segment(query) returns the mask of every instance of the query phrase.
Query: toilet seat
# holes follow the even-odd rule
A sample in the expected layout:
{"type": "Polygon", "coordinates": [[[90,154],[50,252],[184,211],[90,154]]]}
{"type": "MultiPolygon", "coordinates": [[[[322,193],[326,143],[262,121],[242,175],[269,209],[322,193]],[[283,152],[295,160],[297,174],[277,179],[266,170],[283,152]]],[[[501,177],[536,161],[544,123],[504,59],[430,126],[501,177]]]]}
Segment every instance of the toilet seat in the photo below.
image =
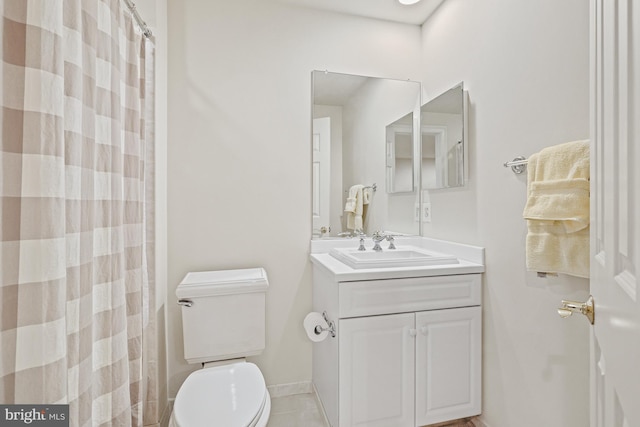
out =
{"type": "Polygon", "coordinates": [[[270,398],[266,388],[263,376],[257,366],[252,363],[241,362],[201,369],[190,374],[179,390],[175,400],[172,417],[173,425],[184,427],[209,426],[242,427],[264,427],[270,411],[270,398]]]}

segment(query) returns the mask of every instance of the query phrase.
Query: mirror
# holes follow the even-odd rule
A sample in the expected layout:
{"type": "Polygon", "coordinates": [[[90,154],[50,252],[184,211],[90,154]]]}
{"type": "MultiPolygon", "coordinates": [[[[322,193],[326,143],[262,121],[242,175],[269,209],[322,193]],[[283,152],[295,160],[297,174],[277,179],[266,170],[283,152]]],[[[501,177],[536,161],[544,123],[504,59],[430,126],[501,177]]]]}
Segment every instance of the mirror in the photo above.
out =
{"type": "Polygon", "coordinates": [[[391,193],[411,192],[414,191],[414,152],[417,145],[414,140],[413,123],[413,113],[409,113],[386,127],[386,192],[391,193]]]}
{"type": "Polygon", "coordinates": [[[420,223],[414,220],[418,192],[413,190],[418,181],[416,177],[417,169],[408,158],[418,150],[413,137],[406,137],[418,126],[413,121],[419,117],[421,86],[419,82],[352,75],[315,70],[312,74],[312,198],[313,238],[340,237],[354,235],[358,229],[370,236],[375,230],[415,235],[420,233],[420,223]],[[392,179],[389,183],[387,140],[387,131],[390,126],[397,135],[398,142],[394,146],[394,163],[392,179]]]}
{"type": "Polygon", "coordinates": [[[466,151],[464,133],[464,91],[462,83],[424,104],[421,108],[421,158],[422,189],[439,189],[463,186],[465,182],[465,163],[466,151]]]}

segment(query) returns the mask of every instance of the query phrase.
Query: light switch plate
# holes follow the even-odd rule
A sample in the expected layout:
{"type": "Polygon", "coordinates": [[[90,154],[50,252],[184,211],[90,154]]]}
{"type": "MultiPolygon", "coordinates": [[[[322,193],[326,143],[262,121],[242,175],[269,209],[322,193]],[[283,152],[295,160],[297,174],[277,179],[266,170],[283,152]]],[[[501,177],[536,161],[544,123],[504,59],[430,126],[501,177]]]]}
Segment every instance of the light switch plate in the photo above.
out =
{"type": "Polygon", "coordinates": [[[426,223],[430,223],[431,221],[432,214],[431,207],[431,203],[423,203],[422,206],[422,221],[426,223]]]}

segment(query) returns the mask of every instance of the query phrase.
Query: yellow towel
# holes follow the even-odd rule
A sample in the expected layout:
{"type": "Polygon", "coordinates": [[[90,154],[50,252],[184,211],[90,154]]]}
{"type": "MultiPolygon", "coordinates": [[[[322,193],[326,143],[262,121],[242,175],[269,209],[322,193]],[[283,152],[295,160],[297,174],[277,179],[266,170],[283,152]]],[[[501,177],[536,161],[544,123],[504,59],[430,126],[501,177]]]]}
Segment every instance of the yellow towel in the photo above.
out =
{"type": "Polygon", "coordinates": [[[531,156],[528,162],[528,195],[523,217],[527,219],[528,231],[526,247],[527,257],[527,269],[531,271],[564,273],[580,277],[589,277],[589,141],[575,141],[547,148],[531,156]]]}

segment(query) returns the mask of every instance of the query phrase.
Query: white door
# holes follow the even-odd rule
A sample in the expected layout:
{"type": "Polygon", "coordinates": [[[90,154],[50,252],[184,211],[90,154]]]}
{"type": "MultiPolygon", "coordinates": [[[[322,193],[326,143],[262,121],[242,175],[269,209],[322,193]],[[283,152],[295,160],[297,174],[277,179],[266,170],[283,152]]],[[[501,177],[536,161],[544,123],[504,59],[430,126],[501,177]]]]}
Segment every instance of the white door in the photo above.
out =
{"type": "Polygon", "coordinates": [[[591,427],[640,427],[640,300],[638,276],[640,272],[640,175],[640,11],[638,0],[591,0],[591,139],[592,143],[591,164],[591,290],[595,303],[595,321],[593,329],[591,349],[591,427]]]}
{"type": "Polygon", "coordinates": [[[328,235],[330,224],[330,137],[331,128],[329,117],[313,119],[312,152],[312,181],[313,185],[312,192],[313,235],[316,236],[328,235]]]}
{"type": "Polygon", "coordinates": [[[422,426],[480,414],[481,410],[481,306],[420,312],[416,314],[417,341],[416,346],[416,425],[422,426]]]}
{"type": "Polygon", "coordinates": [[[414,405],[415,317],[413,313],[356,318],[340,320],[339,329],[339,394],[340,398],[339,419],[339,427],[414,427],[414,405]]]}

